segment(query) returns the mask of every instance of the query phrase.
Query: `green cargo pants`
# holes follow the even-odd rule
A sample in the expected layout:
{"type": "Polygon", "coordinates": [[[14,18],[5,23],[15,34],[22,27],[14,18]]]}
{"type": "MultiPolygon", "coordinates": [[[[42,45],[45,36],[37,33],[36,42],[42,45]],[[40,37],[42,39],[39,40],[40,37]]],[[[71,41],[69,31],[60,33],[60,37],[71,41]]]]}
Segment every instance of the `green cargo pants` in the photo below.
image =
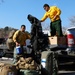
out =
{"type": "Polygon", "coordinates": [[[58,20],[50,23],[51,36],[53,36],[57,34],[59,36],[63,36],[61,24],[61,20],[60,19],[58,20]]]}

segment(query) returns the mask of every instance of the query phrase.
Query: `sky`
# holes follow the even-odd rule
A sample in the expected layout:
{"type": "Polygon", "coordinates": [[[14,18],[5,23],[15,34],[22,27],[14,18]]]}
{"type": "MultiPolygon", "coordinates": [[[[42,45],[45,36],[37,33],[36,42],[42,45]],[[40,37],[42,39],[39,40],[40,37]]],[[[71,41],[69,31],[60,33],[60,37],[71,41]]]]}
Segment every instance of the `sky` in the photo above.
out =
{"type": "MultiPolygon", "coordinates": [[[[62,12],[60,16],[62,21],[62,26],[67,27],[69,27],[69,18],[73,16],[75,16],[75,0],[4,0],[2,3],[1,0],[0,1],[0,28],[3,28],[7,26],[15,28],[20,29],[20,27],[22,24],[26,25],[26,30],[30,32],[31,26],[31,25],[27,18],[27,15],[30,14],[36,17],[40,20],[43,16],[45,12],[44,8],[43,10],[43,5],[46,3],[50,5],[51,6],[56,6],[61,9],[62,12]]],[[[43,23],[50,24],[50,19],[49,18],[43,23]]]]}

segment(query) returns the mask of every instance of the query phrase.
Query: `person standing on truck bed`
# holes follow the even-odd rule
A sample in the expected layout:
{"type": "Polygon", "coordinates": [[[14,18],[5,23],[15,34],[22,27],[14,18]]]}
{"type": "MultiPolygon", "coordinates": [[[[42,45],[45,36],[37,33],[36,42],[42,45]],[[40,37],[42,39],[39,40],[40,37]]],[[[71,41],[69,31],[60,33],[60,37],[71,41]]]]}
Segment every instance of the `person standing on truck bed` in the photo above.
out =
{"type": "Polygon", "coordinates": [[[54,6],[49,6],[48,4],[44,4],[44,6],[43,7],[46,12],[43,17],[40,21],[42,22],[46,20],[48,18],[52,19],[51,20],[50,27],[51,32],[51,36],[53,36],[57,34],[59,36],[63,36],[62,32],[61,21],[60,17],[61,11],[58,7],[54,6]]]}
{"type": "MultiPolygon", "coordinates": [[[[21,25],[21,29],[16,31],[13,36],[13,40],[16,44],[16,47],[20,46],[22,50],[21,56],[22,55],[24,54],[23,47],[24,46],[26,45],[26,40],[29,39],[30,39],[30,35],[25,32],[26,28],[26,26],[25,25],[21,25]]],[[[16,62],[16,55],[17,57],[16,49],[14,49],[14,62],[16,62]]]]}

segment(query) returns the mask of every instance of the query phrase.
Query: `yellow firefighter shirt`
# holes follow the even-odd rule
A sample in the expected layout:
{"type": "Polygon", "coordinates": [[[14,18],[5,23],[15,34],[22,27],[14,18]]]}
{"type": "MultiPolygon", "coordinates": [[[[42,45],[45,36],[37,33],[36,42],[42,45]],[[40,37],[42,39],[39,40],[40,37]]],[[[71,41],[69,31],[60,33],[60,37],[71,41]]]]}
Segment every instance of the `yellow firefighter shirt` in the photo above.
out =
{"type": "Polygon", "coordinates": [[[50,18],[52,22],[60,19],[61,10],[57,7],[55,6],[51,6],[48,12],[46,12],[41,20],[42,21],[43,21],[47,18],[50,18]],[[55,20],[54,17],[57,15],[58,15],[55,20]]]}
{"type": "Polygon", "coordinates": [[[29,36],[26,32],[22,32],[19,30],[17,31],[16,31],[13,37],[13,41],[16,42],[17,42],[21,45],[25,45],[26,44],[26,40],[29,39],[30,39],[30,34],[29,36]]]}

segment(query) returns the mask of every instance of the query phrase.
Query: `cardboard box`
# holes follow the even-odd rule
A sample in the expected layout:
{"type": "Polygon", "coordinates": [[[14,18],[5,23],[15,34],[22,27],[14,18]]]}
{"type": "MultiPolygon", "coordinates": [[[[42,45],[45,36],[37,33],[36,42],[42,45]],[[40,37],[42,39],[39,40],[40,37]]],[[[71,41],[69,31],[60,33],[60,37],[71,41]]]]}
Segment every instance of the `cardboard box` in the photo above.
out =
{"type": "Polygon", "coordinates": [[[65,36],[61,37],[55,36],[53,37],[49,37],[49,41],[50,45],[66,45],[67,44],[66,37],[65,36]]]}

